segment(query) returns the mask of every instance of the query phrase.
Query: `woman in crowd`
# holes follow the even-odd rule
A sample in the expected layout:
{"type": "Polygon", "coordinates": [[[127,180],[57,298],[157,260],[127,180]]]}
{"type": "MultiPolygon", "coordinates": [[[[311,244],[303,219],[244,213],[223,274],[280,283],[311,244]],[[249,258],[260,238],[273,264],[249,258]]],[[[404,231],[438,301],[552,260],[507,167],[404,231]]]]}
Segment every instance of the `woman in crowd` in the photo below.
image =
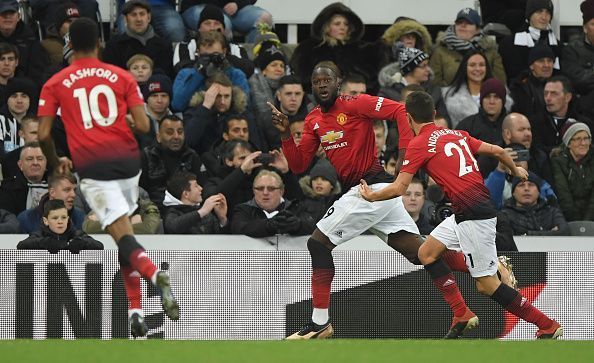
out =
{"type": "MultiPolygon", "coordinates": [[[[442,93],[450,119],[451,127],[455,128],[460,121],[468,116],[478,113],[480,104],[480,90],[483,82],[493,76],[489,61],[484,53],[479,50],[474,50],[467,53],[464,57],[450,86],[442,88],[442,93]]],[[[511,98],[507,95],[505,105],[506,109],[511,109],[513,102],[511,98]]]]}

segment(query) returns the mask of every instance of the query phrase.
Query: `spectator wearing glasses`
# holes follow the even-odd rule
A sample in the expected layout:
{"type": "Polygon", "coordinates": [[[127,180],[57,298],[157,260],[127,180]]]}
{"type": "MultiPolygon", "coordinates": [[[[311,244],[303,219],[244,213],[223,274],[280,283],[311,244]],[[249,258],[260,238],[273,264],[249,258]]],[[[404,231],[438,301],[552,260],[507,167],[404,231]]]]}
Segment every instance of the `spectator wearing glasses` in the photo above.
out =
{"type": "Polygon", "coordinates": [[[563,142],[560,154],[551,158],[553,173],[558,193],[559,204],[563,213],[568,221],[594,220],[594,161],[592,157],[591,138],[591,131],[587,124],[579,122],[567,122],[562,133],[563,142]]]}
{"type": "Polygon", "coordinates": [[[284,184],[279,174],[273,171],[267,170],[261,170],[254,179],[253,186],[254,198],[248,202],[237,205],[234,209],[231,225],[232,234],[243,234],[255,238],[272,236],[276,234],[307,235],[311,233],[316,226],[312,223],[308,223],[299,217],[298,204],[284,199],[284,184]]]}

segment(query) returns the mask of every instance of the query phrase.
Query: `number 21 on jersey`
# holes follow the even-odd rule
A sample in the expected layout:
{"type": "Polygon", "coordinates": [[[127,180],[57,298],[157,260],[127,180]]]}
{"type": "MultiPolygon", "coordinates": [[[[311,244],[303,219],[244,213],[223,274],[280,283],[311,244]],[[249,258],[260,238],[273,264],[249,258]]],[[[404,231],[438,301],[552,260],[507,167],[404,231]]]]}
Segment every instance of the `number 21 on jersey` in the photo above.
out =
{"type": "Polygon", "coordinates": [[[459,177],[462,177],[467,174],[473,171],[473,167],[478,172],[479,170],[477,162],[472,153],[465,139],[461,139],[457,142],[463,147],[460,147],[457,143],[453,142],[448,142],[444,147],[444,151],[446,156],[450,157],[454,156],[453,150],[455,150],[459,157],[459,177]],[[465,153],[472,162],[472,165],[466,165],[466,158],[465,153]]]}
{"type": "Polygon", "coordinates": [[[80,88],[74,89],[73,93],[74,97],[78,99],[82,119],[85,129],[89,129],[93,127],[93,119],[99,126],[109,126],[114,123],[117,117],[117,103],[114,91],[108,85],[98,85],[93,87],[88,94],[86,88],[80,88]],[[108,115],[104,117],[99,107],[99,99],[100,95],[104,97],[108,111],[108,115]]]}

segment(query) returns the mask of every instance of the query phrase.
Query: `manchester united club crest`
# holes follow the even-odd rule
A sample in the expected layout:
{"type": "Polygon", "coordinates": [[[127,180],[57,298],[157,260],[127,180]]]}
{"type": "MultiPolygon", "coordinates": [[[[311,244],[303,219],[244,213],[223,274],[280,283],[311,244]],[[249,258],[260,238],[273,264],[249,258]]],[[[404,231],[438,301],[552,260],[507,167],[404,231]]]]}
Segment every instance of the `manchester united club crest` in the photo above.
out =
{"type": "Polygon", "coordinates": [[[346,124],[347,120],[348,120],[346,114],[342,113],[339,113],[337,117],[337,123],[342,126],[342,125],[346,124]]]}

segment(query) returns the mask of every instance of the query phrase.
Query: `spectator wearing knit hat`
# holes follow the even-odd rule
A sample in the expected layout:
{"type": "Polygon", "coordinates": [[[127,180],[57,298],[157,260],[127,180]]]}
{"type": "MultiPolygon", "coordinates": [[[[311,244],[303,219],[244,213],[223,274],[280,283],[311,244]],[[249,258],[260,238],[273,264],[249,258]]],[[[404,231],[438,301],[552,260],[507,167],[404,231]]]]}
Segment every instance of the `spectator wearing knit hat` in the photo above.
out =
{"type": "MultiPolygon", "coordinates": [[[[502,82],[495,78],[491,78],[482,83],[480,94],[480,105],[479,112],[464,119],[456,126],[456,129],[467,131],[473,137],[492,144],[499,145],[502,143],[502,124],[507,112],[504,106],[507,94],[505,86],[502,82]]],[[[483,175],[486,178],[491,171],[487,166],[493,164],[485,157],[480,154],[477,158],[479,165],[479,169],[483,175]]]]}
{"type": "Polygon", "coordinates": [[[581,111],[590,118],[594,120],[594,108],[590,106],[594,104],[594,65],[594,0],[586,0],[581,3],[580,8],[582,13],[584,37],[573,41],[563,48],[561,60],[561,65],[562,73],[570,79],[575,88],[576,93],[581,96],[579,99],[581,111]]]}
{"type": "Polygon", "coordinates": [[[505,83],[508,78],[503,68],[502,60],[499,54],[497,44],[494,39],[483,34],[481,30],[482,20],[477,11],[471,8],[464,8],[458,12],[454,24],[449,26],[446,30],[438,35],[436,41],[436,46],[431,56],[430,64],[434,74],[434,84],[437,86],[448,86],[454,79],[459,66],[465,54],[471,51],[482,51],[492,68],[493,76],[505,83]]]}
{"type": "Polygon", "coordinates": [[[107,43],[103,52],[103,60],[108,63],[118,66],[125,69],[128,61],[131,57],[137,54],[144,54],[150,57],[154,62],[154,66],[155,70],[159,69],[168,76],[173,77],[173,66],[171,61],[173,57],[171,42],[157,34],[151,23],[153,14],[151,5],[146,0],[131,0],[126,2],[122,9],[122,13],[126,24],[123,33],[112,36],[107,43]]]}
{"type": "Polygon", "coordinates": [[[556,235],[560,236],[565,235],[569,235],[569,227],[562,212],[558,207],[549,205],[544,199],[540,198],[540,190],[543,180],[530,171],[527,180],[523,181],[515,176],[512,181],[512,197],[506,201],[502,212],[508,216],[514,235],[528,235],[549,236],[556,235]]]}
{"type": "Polygon", "coordinates": [[[337,197],[342,194],[341,186],[338,181],[336,172],[333,166],[325,159],[319,159],[311,170],[309,174],[300,178],[299,183],[304,196],[299,204],[300,208],[300,215],[302,219],[310,221],[311,224],[315,224],[321,219],[337,197]]]}
{"type": "Polygon", "coordinates": [[[255,61],[256,65],[258,66],[259,72],[252,75],[249,80],[251,92],[251,104],[258,127],[263,131],[267,138],[267,143],[276,147],[280,147],[280,135],[272,123],[272,112],[270,107],[267,102],[274,103],[275,94],[279,86],[279,80],[286,74],[286,66],[287,60],[283,52],[272,42],[265,42],[255,61]]]}
{"type": "Polygon", "coordinates": [[[44,47],[49,56],[51,66],[56,66],[64,61],[63,50],[65,43],[63,37],[68,33],[70,25],[74,19],[80,17],[80,12],[76,4],[67,1],[66,3],[57,5],[53,11],[53,21],[47,26],[45,38],[41,41],[41,45],[44,47]]]}
{"type": "Polygon", "coordinates": [[[136,134],[135,136],[139,144],[141,151],[144,147],[153,145],[156,141],[156,134],[158,131],[159,120],[168,115],[173,115],[169,107],[172,94],[172,82],[170,78],[162,74],[153,74],[148,81],[140,86],[145,102],[145,107],[146,113],[149,119],[150,127],[149,132],[142,134],[136,134]]]}
{"type": "MultiPolygon", "coordinates": [[[[173,60],[174,70],[176,74],[181,69],[187,67],[193,67],[195,63],[200,34],[212,31],[216,31],[225,34],[225,27],[223,11],[215,5],[207,4],[201,12],[197,28],[192,28],[187,38],[183,41],[176,45],[173,56],[173,60]]],[[[246,77],[250,77],[254,71],[254,64],[250,59],[246,50],[238,44],[233,42],[227,41],[226,58],[232,66],[239,69],[245,73],[246,77]]]]}
{"type": "Polygon", "coordinates": [[[15,77],[9,80],[5,90],[7,101],[0,109],[0,137],[4,142],[4,152],[9,152],[24,144],[24,141],[19,134],[19,130],[21,130],[21,121],[26,115],[35,113],[37,108],[38,91],[36,84],[27,78],[15,77]]]}
{"type": "Polygon", "coordinates": [[[552,0],[527,0],[525,15],[527,23],[526,29],[520,32],[505,37],[500,44],[499,51],[502,57],[508,79],[513,79],[519,76],[521,72],[530,67],[529,57],[530,49],[536,46],[537,44],[549,46],[553,50],[554,56],[553,61],[556,69],[560,69],[559,60],[561,53],[561,44],[551,28],[551,23],[554,13],[554,8],[552,0]]]}
{"type": "Polygon", "coordinates": [[[559,204],[565,216],[568,221],[585,220],[594,220],[594,161],[592,149],[592,134],[590,128],[584,123],[567,121],[562,132],[562,138],[563,142],[560,154],[551,158],[551,162],[559,199],[559,204]]]}
{"type": "Polygon", "coordinates": [[[257,28],[258,24],[264,23],[272,27],[273,23],[272,15],[266,10],[254,5],[255,1],[236,1],[236,2],[220,0],[212,0],[208,1],[200,0],[181,0],[181,12],[187,28],[192,29],[197,29],[204,9],[209,5],[218,7],[223,12],[226,37],[231,40],[233,36],[233,32],[238,32],[245,36],[245,40],[249,43],[254,42],[255,37],[258,32],[257,28]]]}

